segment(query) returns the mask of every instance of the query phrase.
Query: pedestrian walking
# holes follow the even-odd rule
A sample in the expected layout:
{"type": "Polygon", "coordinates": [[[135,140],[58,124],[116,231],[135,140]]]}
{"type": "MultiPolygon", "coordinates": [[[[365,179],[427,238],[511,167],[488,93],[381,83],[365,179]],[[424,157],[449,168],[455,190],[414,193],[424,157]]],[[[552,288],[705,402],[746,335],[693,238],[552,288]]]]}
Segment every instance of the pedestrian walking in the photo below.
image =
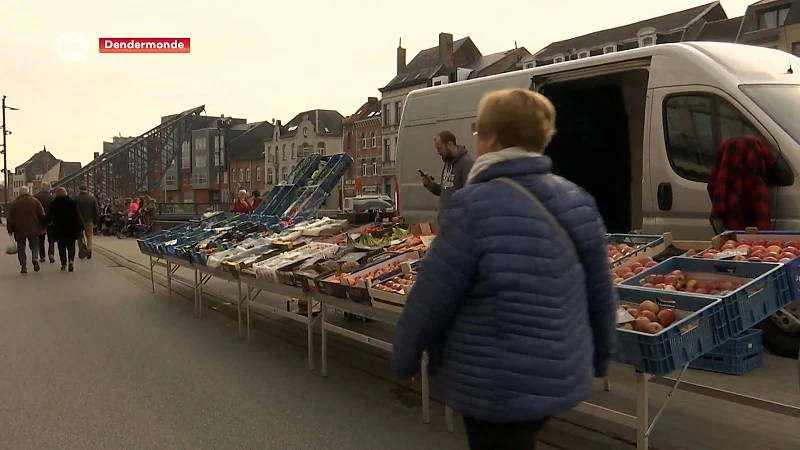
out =
{"type": "MultiPolygon", "coordinates": [[[[47,255],[50,263],[54,263],[55,245],[52,232],[52,225],[45,223],[45,229],[46,233],[39,236],[39,262],[45,262],[45,255],[47,255]]],[[[49,207],[55,197],[51,192],[51,186],[47,183],[42,183],[40,192],[34,196],[42,204],[45,214],[49,209],[49,207]]]]}
{"type": "Polygon", "coordinates": [[[60,187],[56,189],[55,198],[50,205],[48,213],[48,219],[52,224],[54,234],[54,238],[58,247],[59,258],[61,263],[61,270],[66,271],[73,272],[76,250],[76,244],[86,230],[86,224],[79,211],[80,206],[78,202],[70,198],[65,188],[60,187]]]}
{"type": "Polygon", "coordinates": [[[548,99],[533,91],[518,89],[489,93],[478,105],[475,142],[478,156],[468,175],[466,183],[442,213],[441,229],[424,258],[398,323],[392,358],[394,372],[405,380],[417,374],[423,352],[428,351],[430,374],[440,398],[462,415],[470,449],[533,450],[536,446],[536,437],[550,417],[570,410],[592,394],[593,378],[605,376],[612,353],[617,300],[609,273],[603,221],[591,196],[575,184],[552,173],[552,161],[543,153],[555,133],[555,109],[548,99]]]}
{"type": "Polygon", "coordinates": [[[99,223],[100,215],[100,211],[99,204],[96,198],[88,192],[88,187],[84,185],[79,187],[79,193],[74,199],[83,221],[85,230],[87,251],[86,255],[87,259],[91,259],[92,255],[92,240],[94,225],[99,223]]]}
{"type": "Polygon", "coordinates": [[[26,245],[31,249],[32,265],[35,272],[41,270],[38,259],[39,253],[39,236],[45,233],[44,224],[46,220],[46,215],[41,202],[31,195],[28,186],[20,186],[19,195],[9,206],[6,225],[9,235],[13,235],[16,242],[18,259],[21,267],[21,273],[27,273],[27,264],[26,245]]]}

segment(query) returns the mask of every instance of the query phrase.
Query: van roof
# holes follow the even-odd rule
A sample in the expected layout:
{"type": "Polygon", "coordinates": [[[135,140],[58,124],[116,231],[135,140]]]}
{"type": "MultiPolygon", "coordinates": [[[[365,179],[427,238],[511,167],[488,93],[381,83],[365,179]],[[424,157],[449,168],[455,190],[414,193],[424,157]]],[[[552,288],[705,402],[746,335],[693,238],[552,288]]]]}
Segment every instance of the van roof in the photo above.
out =
{"type": "MultiPolygon", "coordinates": [[[[662,55],[698,59],[704,59],[710,63],[716,63],[735,77],[743,84],[772,83],[781,83],[800,84],[799,71],[797,75],[792,75],[792,81],[788,80],[787,69],[792,65],[794,70],[800,70],[800,59],[786,52],[762,47],[738,44],[711,42],[689,42],[679,43],[661,44],[574,60],[495,75],[491,78],[497,79],[518,77],[522,73],[528,72],[532,76],[541,76],[586,68],[662,55]]],[[[450,84],[419,89],[413,92],[447,89],[450,84]]],[[[468,83],[480,83],[487,78],[471,79],[455,83],[462,86],[468,83]]]]}

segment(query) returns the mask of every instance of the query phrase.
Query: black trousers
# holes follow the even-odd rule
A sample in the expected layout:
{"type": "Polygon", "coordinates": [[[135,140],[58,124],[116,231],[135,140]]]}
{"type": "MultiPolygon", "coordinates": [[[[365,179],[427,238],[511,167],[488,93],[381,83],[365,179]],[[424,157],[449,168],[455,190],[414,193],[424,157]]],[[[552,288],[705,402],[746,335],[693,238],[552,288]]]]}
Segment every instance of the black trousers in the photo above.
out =
{"type": "Polygon", "coordinates": [[[470,450],[532,450],[536,449],[537,436],[549,418],[531,422],[509,423],[492,423],[464,417],[464,422],[470,450]]]}
{"type": "Polygon", "coordinates": [[[52,227],[48,227],[46,233],[46,234],[38,236],[39,244],[39,258],[44,260],[45,256],[53,257],[55,253],[55,245],[53,237],[53,232],[52,227]]]}
{"type": "Polygon", "coordinates": [[[58,242],[58,248],[59,258],[62,265],[67,265],[68,262],[73,263],[75,259],[76,247],[76,239],[70,240],[63,240],[58,242]]]}

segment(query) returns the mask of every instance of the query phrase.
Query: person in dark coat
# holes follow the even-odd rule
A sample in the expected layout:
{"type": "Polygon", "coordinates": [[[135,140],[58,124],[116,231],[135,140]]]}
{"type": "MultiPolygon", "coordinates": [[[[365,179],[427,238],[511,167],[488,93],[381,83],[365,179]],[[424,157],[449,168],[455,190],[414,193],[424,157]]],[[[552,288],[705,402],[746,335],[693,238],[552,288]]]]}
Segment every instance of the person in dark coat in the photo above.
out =
{"type": "Polygon", "coordinates": [[[38,273],[40,266],[37,258],[38,252],[39,236],[45,233],[43,224],[46,219],[45,212],[40,201],[30,195],[28,186],[20,186],[19,195],[9,206],[6,227],[9,235],[13,235],[17,246],[18,258],[21,268],[21,273],[27,273],[27,265],[26,242],[31,251],[33,270],[38,273]]]}
{"type": "Polygon", "coordinates": [[[99,223],[100,215],[100,211],[99,204],[96,198],[88,192],[88,187],[84,185],[79,187],[79,193],[74,198],[81,216],[84,223],[84,228],[86,232],[86,246],[88,250],[87,259],[91,259],[92,255],[92,236],[95,225],[99,223]]]}
{"type": "Polygon", "coordinates": [[[570,410],[592,395],[593,377],[605,377],[612,353],[617,299],[609,271],[604,224],[593,198],[577,185],[552,173],[552,161],[543,153],[555,132],[555,110],[548,98],[529,90],[517,89],[489,93],[478,105],[476,145],[478,157],[468,175],[465,187],[454,194],[448,208],[442,212],[442,226],[421,263],[400,318],[393,347],[392,368],[398,377],[406,379],[416,376],[424,350],[429,354],[429,372],[438,395],[463,417],[470,449],[534,450],[537,435],[550,417],[570,410]]]}
{"type": "Polygon", "coordinates": [[[57,243],[60,262],[62,271],[68,270],[70,272],[74,272],[74,263],[76,251],[76,243],[85,230],[85,225],[81,215],[76,201],[69,197],[65,188],[60,187],[56,189],[55,198],[51,204],[48,213],[48,219],[52,224],[54,235],[54,239],[57,243]]]}
{"type": "MultiPolygon", "coordinates": [[[[46,224],[46,234],[40,235],[39,238],[39,262],[45,262],[45,254],[47,255],[50,263],[54,263],[55,245],[52,232],[52,227],[48,224],[46,224]]],[[[34,197],[39,200],[43,207],[44,211],[48,211],[49,206],[55,197],[51,192],[51,186],[47,183],[42,183],[41,190],[34,197]]]]}

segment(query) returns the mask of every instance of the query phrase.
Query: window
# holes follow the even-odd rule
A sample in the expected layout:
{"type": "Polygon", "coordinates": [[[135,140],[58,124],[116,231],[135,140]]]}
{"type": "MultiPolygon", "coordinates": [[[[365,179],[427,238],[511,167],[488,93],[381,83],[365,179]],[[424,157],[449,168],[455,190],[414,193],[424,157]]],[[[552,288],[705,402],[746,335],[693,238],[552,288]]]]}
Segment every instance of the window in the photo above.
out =
{"type": "Polygon", "coordinates": [[[581,59],[589,57],[589,52],[587,51],[582,51],[578,53],[578,59],[581,59]]]}
{"type": "Polygon", "coordinates": [[[181,168],[186,169],[191,169],[191,149],[189,141],[184,141],[181,146],[181,168]]]}
{"type": "Polygon", "coordinates": [[[757,14],[757,20],[756,29],[761,30],[775,28],[784,25],[790,8],[788,8],[777,9],[761,12],[757,14]]]}
{"type": "MultiPolygon", "coordinates": [[[[282,160],[285,161],[287,160],[287,153],[285,148],[283,148],[282,151],[282,160]]],[[[277,148],[276,146],[276,150],[277,152],[277,148]]]]}
{"type": "Polygon", "coordinates": [[[560,63],[564,62],[564,57],[562,56],[555,56],[553,60],[554,63],[560,63]]]}
{"type": "Polygon", "coordinates": [[[184,203],[193,203],[194,199],[193,194],[193,190],[187,190],[189,191],[184,191],[183,195],[184,199],[184,203]]]}
{"type": "Polygon", "coordinates": [[[376,158],[371,158],[372,170],[372,175],[377,175],[377,165],[376,158]]]}
{"type": "Polygon", "coordinates": [[[309,155],[310,153],[310,148],[309,144],[305,143],[304,142],[302,152],[303,150],[303,155],[304,157],[309,155]]]}
{"type": "Polygon", "coordinates": [[[267,158],[268,162],[272,162],[273,160],[272,148],[273,147],[269,146],[267,148],[267,158]]]}
{"type": "Polygon", "coordinates": [[[645,37],[640,40],[640,47],[650,46],[654,45],[654,37],[645,37]]]}
{"type": "Polygon", "coordinates": [[[237,174],[236,170],[232,170],[231,172],[232,182],[237,182],[237,179],[236,174],[237,174]]]}
{"type": "Polygon", "coordinates": [[[800,56],[800,42],[794,42],[793,44],[792,42],[791,53],[796,56],[800,56]]]}
{"type": "Polygon", "coordinates": [[[697,93],[680,95],[667,98],[664,103],[666,146],[671,165],[677,174],[684,178],[700,182],[707,182],[711,168],[716,159],[717,149],[722,142],[730,138],[746,135],[762,136],[735,107],[725,100],[712,94],[697,93]]]}
{"type": "Polygon", "coordinates": [[[383,107],[383,112],[382,117],[383,115],[383,126],[388,126],[391,124],[390,119],[390,107],[389,103],[385,103],[383,107]]]}
{"type": "Polygon", "coordinates": [[[240,183],[244,181],[244,170],[240,168],[238,171],[238,180],[240,183]]]}
{"type": "Polygon", "coordinates": [[[260,182],[261,180],[261,167],[257,167],[256,170],[256,182],[260,182]]]}
{"type": "Polygon", "coordinates": [[[288,169],[287,167],[283,167],[281,171],[282,177],[282,181],[285,182],[287,181],[288,175],[288,169]]]}
{"type": "MultiPolygon", "coordinates": [[[[291,145],[291,155],[292,159],[296,159],[296,152],[295,145],[293,142],[291,145]]],[[[285,148],[285,143],[284,146],[285,148]]]]}
{"type": "Polygon", "coordinates": [[[248,169],[245,169],[245,182],[250,182],[250,177],[251,173],[250,168],[246,168],[248,169]]]}
{"type": "Polygon", "coordinates": [[[376,137],[375,132],[371,132],[371,136],[370,134],[371,140],[371,148],[376,148],[377,146],[376,137]]]}
{"type": "Polygon", "coordinates": [[[384,139],[383,154],[383,161],[390,161],[390,147],[391,143],[390,139],[384,139]]]}
{"type": "Polygon", "coordinates": [[[274,183],[273,170],[274,169],[268,168],[267,171],[267,184],[272,184],[274,183]]]}
{"type": "Polygon", "coordinates": [[[344,141],[344,150],[347,151],[351,149],[351,144],[352,134],[351,132],[347,132],[346,137],[344,141]]]}
{"type": "Polygon", "coordinates": [[[207,158],[206,154],[201,156],[196,156],[195,159],[195,167],[198,168],[203,168],[207,167],[207,158]]]}
{"type": "Polygon", "coordinates": [[[306,127],[304,127],[302,131],[303,133],[303,137],[308,137],[308,128],[306,127]]]}
{"type": "Polygon", "coordinates": [[[401,102],[395,102],[395,124],[399,124],[400,122],[401,117],[402,113],[402,106],[401,102]]]}
{"type": "Polygon", "coordinates": [[[317,153],[320,155],[325,155],[325,144],[322,142],[321,142],[317,144],[317,153]]]}
{"type": "Polygon", "coordinates": [[[222,173],[222,183],[228,183],[228,172],[226,171],[222,173]]]}
{"type": "Polygon", "coordinates": [[[221,183],[221,173],[217,172],[216,175],[216,183],[219,184],[221,183]]]}
{"type": "Polygon", "coordinates": [[[367,176],[367,167],[366,160],[362,160],[362,176],[367,176]]]}
{"type": "Polygon", "coordinates": [[[615,52],[617,48],[616,44],[611,44],[613,45],[608,45],[604,47],[603,52],[605,54],[611,53],[615,52]]]}
{"type": "Polygon", "coordinates": [[[165,183],[169,185],[173,185],[176,184],[176,176],[174,175],[169,174],[165,176],[165,183]]]}
{"type": "Polygon", "coordinates": [[[194,174],[194,178],[193,183],[197,185],[207,184],[208,182],[208,178],[206,173],[196,173],[198,174],[194,174]]]}
{"type": "Polygon", "coordinates": [[[194,141],[194,150],[207,150],[207,139],[205,138],[195,138],[194,141]]]}
{"type": "Polygon", "coordinates": [[[360,139],[361,137],[361,149],[363,149],[367,148],[367,138],[365,134],[363,133],[362,132],[360,139]]]}

